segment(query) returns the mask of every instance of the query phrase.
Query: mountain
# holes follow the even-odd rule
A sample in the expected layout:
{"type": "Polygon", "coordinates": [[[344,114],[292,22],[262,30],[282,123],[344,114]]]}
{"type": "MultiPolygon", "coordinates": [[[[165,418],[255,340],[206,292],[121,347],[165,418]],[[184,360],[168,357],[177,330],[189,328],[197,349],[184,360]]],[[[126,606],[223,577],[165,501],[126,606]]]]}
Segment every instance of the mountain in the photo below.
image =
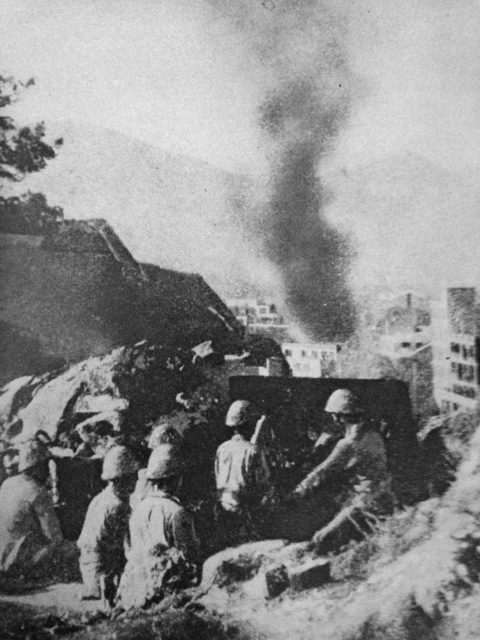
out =
{"type": "Polygon", "coordinates": [[[334,197],[328,211],[329,219],[348,230],[357,253],[357,258],[353,268],[353,278],[357,283],[376,282],[395,288],[407,284],[414,287],[436,289],[444,284],[464,282],[480,285],[480,263],[475,259],[480,241],[480,229],[478,224],[479,198],[478,188],[467,179],[453,173],[417,154],[407,153],[389,157],[352,171],[341,171],[327,175],[325,179],[334,197]]]}
{"type": "Polygon", "coordinates": [[[21,190],[42,191],[50,203],[63,207],[66,217],[80,219],[105,218],[127,242],[136,260],[153,263],[168,268],[201,273],[222,295],[252,280],[249,271],[253,257],[248,243],[240,229],[239,216],[252,207],[257,187],[254,179],[248,176],[229,173],[199,160],[172,154],[118,132],[83,123],[55,122],[46,124],[48,135],[63,138],[64,143],[57,156],[44,171],[29,177],[21,184],[21,190]]]}

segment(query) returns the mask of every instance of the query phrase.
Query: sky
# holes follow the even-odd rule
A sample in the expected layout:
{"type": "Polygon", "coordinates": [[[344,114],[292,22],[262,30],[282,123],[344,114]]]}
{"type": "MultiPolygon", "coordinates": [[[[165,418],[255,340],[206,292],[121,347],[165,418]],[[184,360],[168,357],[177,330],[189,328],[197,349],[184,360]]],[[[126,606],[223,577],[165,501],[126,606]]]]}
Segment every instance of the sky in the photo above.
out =
{"type": "Polygon", "coordinates": [[[403,148],[422,154],[446,167],[457,171],[467,169],[479,171],[480,163],[480,40],[477,35],[480,25],[480,3],[476,0],[377,0],[369,2],[348,3],[349,47],[351,68],[365,81],[365,96],[354,111],[351,123],[337,149],[338,154],[350,163],[365,162],[369,156],[379,158],[403,148]]]}
{"type": "Polygon", "coordinates": [[[17,116],[25,119],[68,120],[88,122],[122,132],[167,149],[201,158],[225,167],[246,169],[259,163],[254,131],[255,107],[263,90],[261,70],[252,71],[247,46],[238,34],[226,24],[212,22],[213,16],[201,1],[193,3],[180,0],[83,0],[80,4],[66,0],[14,1],[3,0],[2,19],[0,27],[0,50],[2,66],[7,72],[24,78],[34,76],[37,84],[26,99],[18,104],[17,116]]]}
{"type": "MultiPolygon", "coordinates": [[[[354,282],[434,284],[471,277],[480,284],[480,271],[475,258],[480,236],[478,224],[478,174],[480,170],[480,6],[479,0],[325,0],[324,4],[337,21],[336,31],[349,71],[349,108],[338,134],[325,151],[318,169],[333,193],[326,214],[331,223],[351,233],[357,256],[352,265],[354,282]]],[[[27,80],[34,75],[36,83],[15,106],[14,113],[19,120],[73,121],[110,129],[171,152],[199,159],[226,170],[260,176],[271,171],[269,142],[259,124],[259,106],[280,77],[274,61],[259,55],[258,34],[250,24],[264,24],[275,35],[275,22],[287,5],[306,15],[320,0],[244,0],[245,14],[236,13],[234,0],[81,0],[2,0],[2,20],[0,24],[0,70],[27,80]]],[[[299,60],[309,55],[308,45],[294,39],[299,60]]]]}
{"type": "MultiPolygon", "coordinates": [[[[66,0],[3,0],[0,42],[2,68],[21,77],[35,76],[38,87],[17,108],[25,118],[82,120],[115,129],[159,145],[233,169],[253,171],[264,168],[263,150],[256,126],[256,109],[268,80],[268,74],[251,52],[248,34],[218,16],[207,2],[174,0],[85,0],[77,4],[66,0]]],[[[480,53],[480,3],[476,0],[365,0],[331,2],[345,22],[345,39],[351,67],[364,92],[352,112],[350,125],[336,151],[346,162],[357,165],[407,147],[447,166],[479,167],[480,53]]]]}

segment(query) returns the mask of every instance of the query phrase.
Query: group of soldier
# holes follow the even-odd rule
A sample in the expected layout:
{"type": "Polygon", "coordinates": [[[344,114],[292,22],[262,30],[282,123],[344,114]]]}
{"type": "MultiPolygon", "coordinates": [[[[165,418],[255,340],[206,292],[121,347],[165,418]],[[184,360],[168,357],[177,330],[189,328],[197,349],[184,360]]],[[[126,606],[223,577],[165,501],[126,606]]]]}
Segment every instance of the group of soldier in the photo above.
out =
{"type": "MultiPolygon", "coordinates": [[[[84,599],[103,599],[107,605],[128,608],[158,602],[169,593],[196,585],[201,577],[200,564],[204,558],[192,514],[181,501],[182,479],[187,472],[180,433],[166,422],[152,429],[148,444],[151,451],[146,468],[141,470],[133,452],[124,444],[112,444],[103,458],[102,479],[107,485],[90,503],[78,542],[84,599]]],[[[298,505],[313,498],[320,511],[323,503],[335,504],[334,509],[327,509],[310,543],[320,554],[332,548],[332,539],[341,542],[371,527],[373,521],[389,512],[393,505],[385,444],[381,435],[366,419],[358,398],[347,389],[338,389],[330,397],[324,409],[332,418],[331,432],[315,447],[326,451],[323,458],[283,501],[280,508],[292,515],[298,505]],[[335,486],[338,499],[324,498],[335,486]]],[[[237,400],[229,408],[224,422],[233,434],[217,448],[214,464],[216,491],[213,526],[226,547],[258,538],[259,524],[266,512],[273,513],[272,482],[267,449],[260,436],[265,417],[260,417],[250,401],[237,400]]],[[[47,488],[49,453],[45,444],[35,438],[20,447],[17,474],[6,479],[0,488],[0,576],[11,573],[21,576],[27,571],[39,572],[61,548],[63,538],[50,493],[47,488]]]]}

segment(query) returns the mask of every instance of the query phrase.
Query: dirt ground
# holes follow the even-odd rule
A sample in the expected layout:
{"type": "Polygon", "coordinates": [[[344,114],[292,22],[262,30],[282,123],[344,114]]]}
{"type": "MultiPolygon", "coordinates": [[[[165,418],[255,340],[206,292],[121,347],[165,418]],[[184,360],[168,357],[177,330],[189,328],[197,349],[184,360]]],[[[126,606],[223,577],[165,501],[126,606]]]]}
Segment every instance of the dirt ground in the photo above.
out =
{"type": "Polygon", "coordinates": [[[27,593],[19,594],[0,594],[0,612],[9,611],[12,607],[12,613],[17,609],[24,612],[32,612],[32,615],[49,614],[61,616],[68,614],[76,614],[80,615],[97,611],[102,608],[100,601],[83,601],[80,599],[81,583],[74,583],[64,584],[60,583],[44,587],[40,587],[27,593]]]}

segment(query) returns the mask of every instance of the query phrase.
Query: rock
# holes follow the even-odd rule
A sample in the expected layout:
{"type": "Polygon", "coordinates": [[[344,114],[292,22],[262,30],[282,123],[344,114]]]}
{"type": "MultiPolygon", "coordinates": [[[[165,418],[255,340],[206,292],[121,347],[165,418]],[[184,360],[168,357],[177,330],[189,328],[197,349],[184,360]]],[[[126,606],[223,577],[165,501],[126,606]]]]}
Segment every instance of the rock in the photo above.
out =
{"type": "Polygon", "coordinates": [[[283,564],[287,565],[300,562],[308,556],[312,557],[312,544],[309,540],[305,542],[290,543],[278,551],[275,555],[278,564],[283,564]]]}
{"type": "Polygon", "coordinates": [[[289,579],[287,570],[285,566],[282,564],[269,570],[265,573],[265,577],[267,593],[269,598],[275,598],[285,591],[289,585],[289,579]]]}
{"type": "Polygon", "coordinates": [[[290,570],[288,577],[291,588],[296,591],[300,591],[317,587],[330,580],[330,561],[326,558],[320,558],[308,562],[294,569],[290,570]]]}
{"type": "Polygon", "coordinates": [[[266,581],[266,577],[264,572],[260,572],[250,580],[242,584],[242,595],[251,603],[261,601],[263,601],[269,597],[266,581]]]}
{"type": "Polygon", "coordinates": [[[263,563],[274,563],[279,552],[286,546],[286,542],[282,540],[267,540],[265,541],[247,543],[234,548],[228,548],[212,556],[205,561],[202,571],[202,583],[199,590],[208,589],[211,585],[216,584],[220,586],[225,586],[233,582],[248,580],[256,575],[263,563]]]}

